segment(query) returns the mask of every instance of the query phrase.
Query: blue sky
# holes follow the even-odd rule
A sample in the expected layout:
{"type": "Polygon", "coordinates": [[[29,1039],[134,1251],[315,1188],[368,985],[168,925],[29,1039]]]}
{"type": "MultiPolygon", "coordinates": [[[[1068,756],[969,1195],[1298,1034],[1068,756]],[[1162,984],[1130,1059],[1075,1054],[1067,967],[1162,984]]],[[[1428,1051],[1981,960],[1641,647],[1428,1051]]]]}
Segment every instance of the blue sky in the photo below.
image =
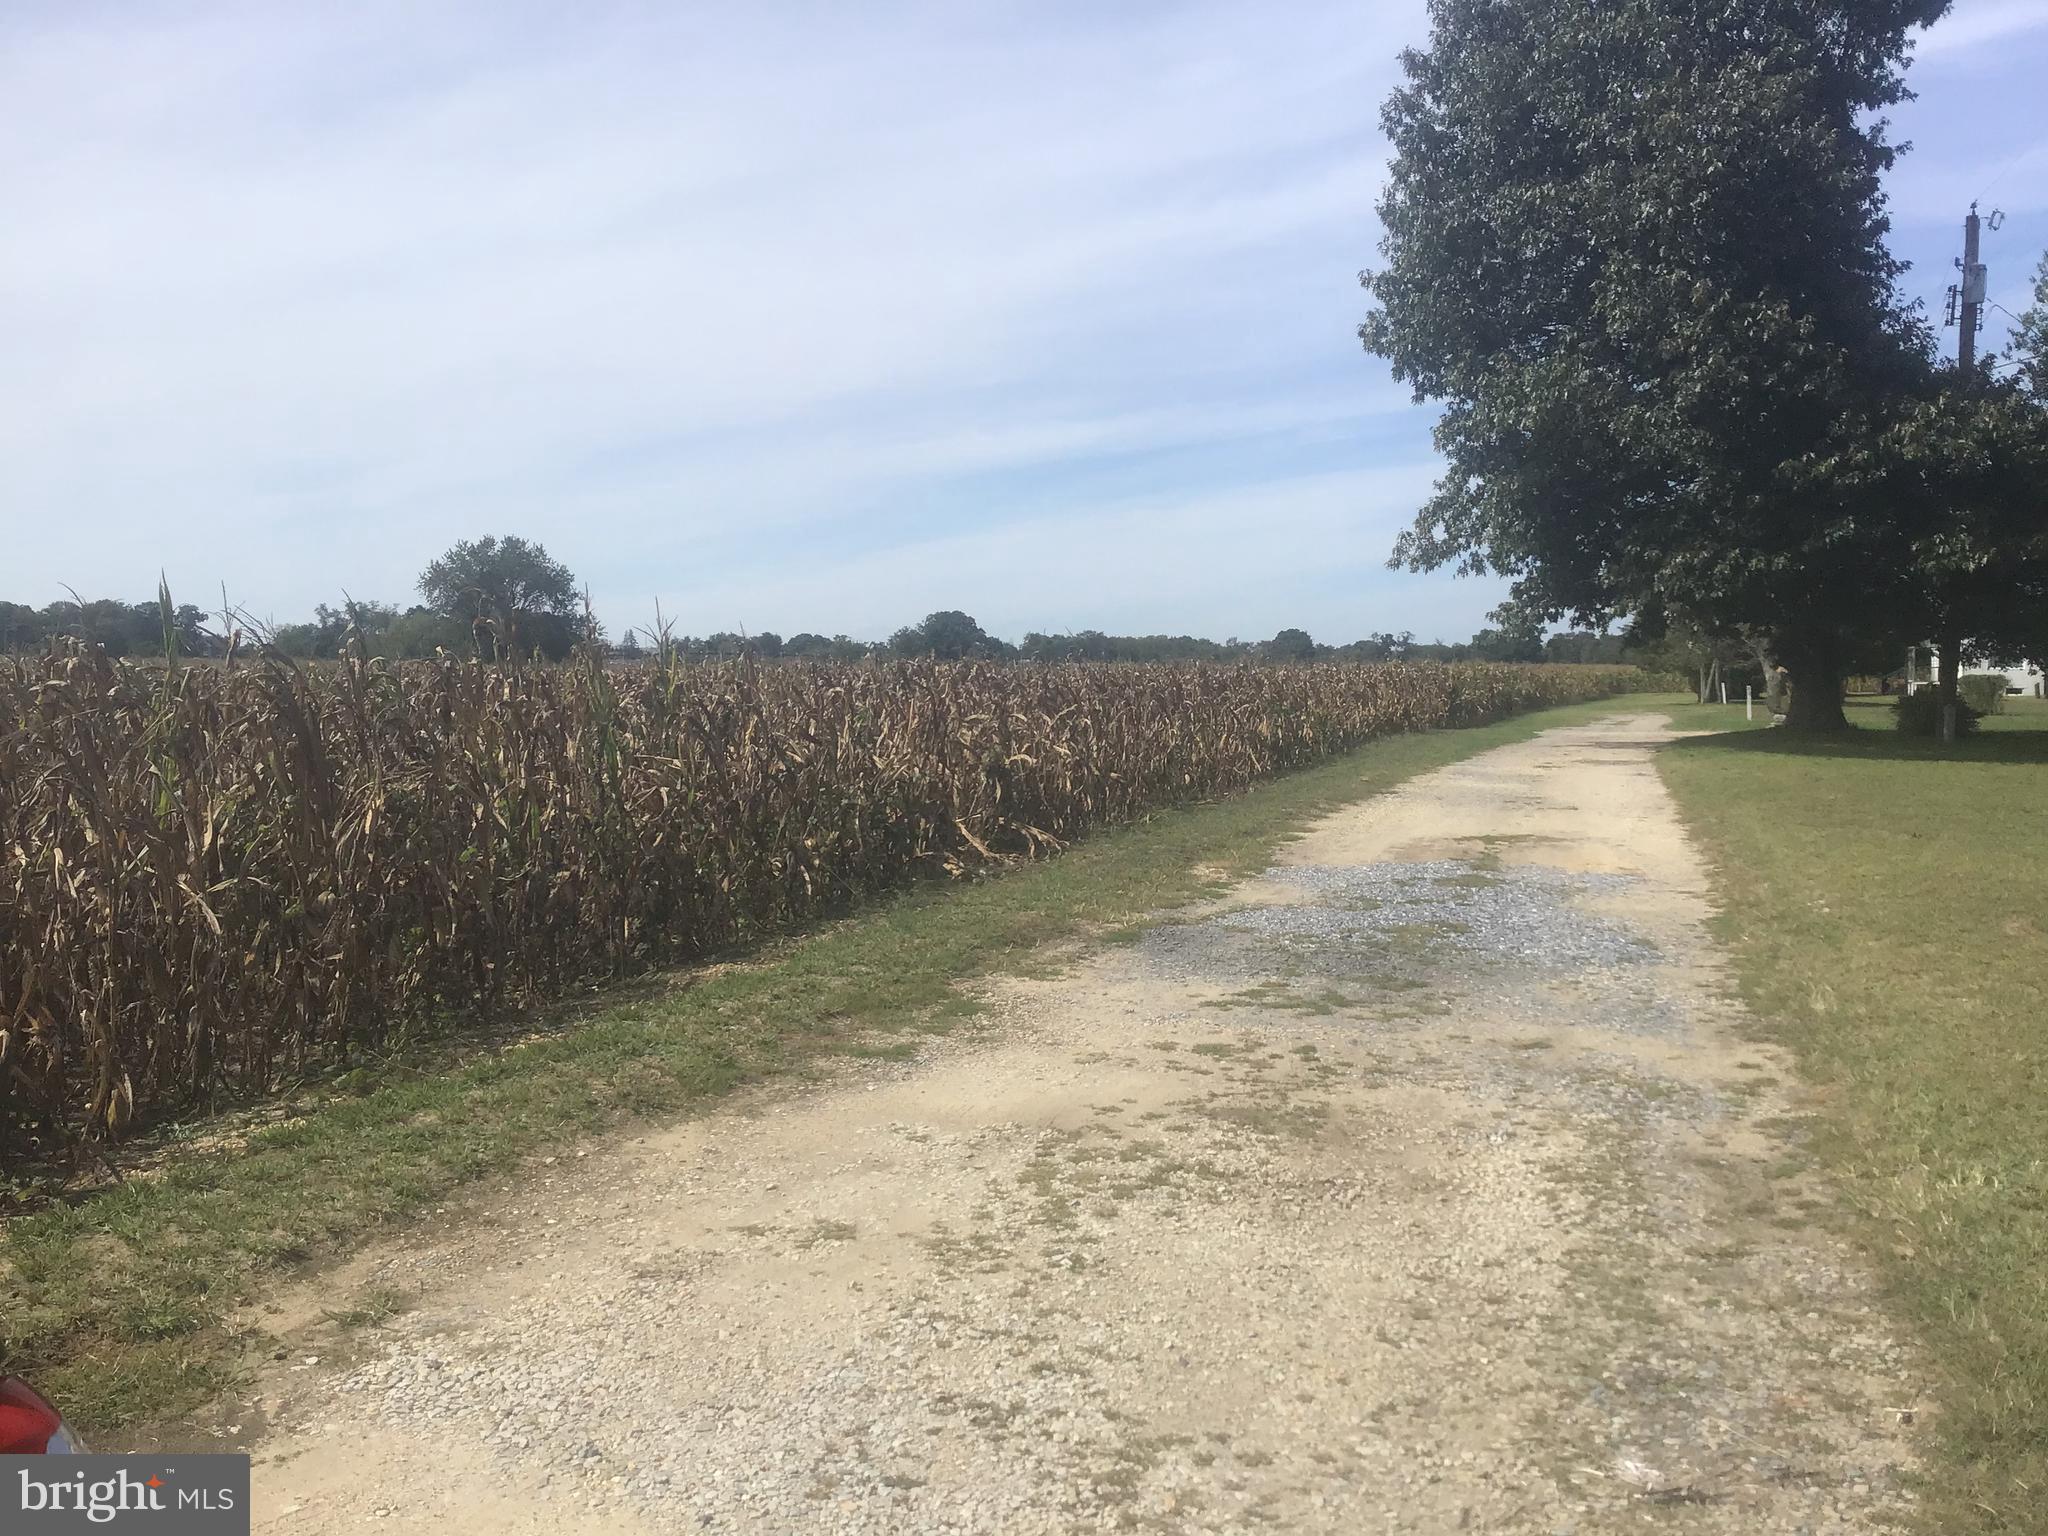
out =
{"type": "MultiPolygon", "coordinates": [[[[451,540],[494,531],[537,537],[585,579],[613,632],[664,611],[684,628],[884,633],[937,607],[966,607],[997,633],[1076,628],[1261,636],[1293,623],[1335,642],[1385,628],[1462,639],[1500,596],[1492,583],[1387,572],[1384,555],[1434,477],[1430,420],[1355,343],[1385,150],[1376,122],[1401,47],[1424,37],[1420,3],[939,3],[291,5],[15,3],[0,18],[0,209],[0,596],[40,603],[79,590],[145,597],[164,567],[179,597],[292,619],[341,594],[407,601],[419,568],[451,540]]],[[[1897,131],[1917,147],[1894,177],[1896,245],[1937,319],[1970,198],[2009,214],[1985,245],[1994,301],[2018,312],[2048,234],[2048,0],[1965,0],[1925,40],[1897,131]]]]}

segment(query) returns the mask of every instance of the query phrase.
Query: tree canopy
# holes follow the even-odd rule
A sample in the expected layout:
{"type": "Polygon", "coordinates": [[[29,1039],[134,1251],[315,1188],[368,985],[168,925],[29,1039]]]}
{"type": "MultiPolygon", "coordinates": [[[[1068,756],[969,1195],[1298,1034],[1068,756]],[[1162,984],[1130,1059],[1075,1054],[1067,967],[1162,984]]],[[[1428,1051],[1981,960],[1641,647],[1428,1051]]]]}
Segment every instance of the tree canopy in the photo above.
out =
{"type": "Polygon", "coordinates": [[[889,648],[900,655],[933,657],[943,660],[1001,658],[1011,651],[1004,641],[988,635],[970,615],[958,610],[946,610],[929,614],[919,624],[898,630],[890,639],[889,648]]]}
{"type": "Polygon", "coordinates": [[[1276,633],[1272,640],[1266,643],[1264,651],[1271,659],[1285,661],[1303,661],[1313,659],[1316,653],[1316,645],[1311,635],[1301,628],[1284,628],[1276,633]]]}
{"type": "Polygon", "coordinates": [[[1915,635],[1935,637],[1949,683],[1967,651],[1980,660],[2048,657],[2048,417],[2019,381],[1980,375],[1948,384],[1940,393],[1904,412],[1874,450],[1886,462],[1882,477],[1891,495],[1907,505],[1916,528],[1911,561],[1916,578],[1906,611],[1917,621],[1915,635]]]}
{"type": "Polygon", "coordinates": [[[2018,368],[2018,381],[2037,401],[2048,402],[2048,252],[2044,252],[2036,269],[2031,305],[2019,318],[2012,337],[2014,360],[2018,368]]]}
{"type": "Polygon", "coordinates": [[[1880,176],[1894,161],[1882,111],[1903,99],[1907,33],[1944,13],[1944,0],[1432,0],[1430,47],[1403,55],[1407,81],[1382,112],[1396,154],[1381,205],[1384,265],[1363,277],[1377,304],[1360,335],[1421,398],[1446,403],[1436,437],[1448,468],[1396,551],[1397,563],[1508,574],[1523,622],[1651,610],[1765,630],[1799,678],[1803,725],[1839,724],[1839,678],[1857,638],[1910,582],[1913,533],[1868,449],[1905,408],[1936,393],[1928,333],[1898,292],[1880,176]]]}
{"type": "Polygon", "coordinates": [[[481,653],[511,659],[537,650],[555,660],[567,654],[583,635],[576,579],[566,566],[549,556],[544,547],[515,536],[460,541],[428,565],[417,582],[421,594],[437,612],[469,625],[481,653]]]}

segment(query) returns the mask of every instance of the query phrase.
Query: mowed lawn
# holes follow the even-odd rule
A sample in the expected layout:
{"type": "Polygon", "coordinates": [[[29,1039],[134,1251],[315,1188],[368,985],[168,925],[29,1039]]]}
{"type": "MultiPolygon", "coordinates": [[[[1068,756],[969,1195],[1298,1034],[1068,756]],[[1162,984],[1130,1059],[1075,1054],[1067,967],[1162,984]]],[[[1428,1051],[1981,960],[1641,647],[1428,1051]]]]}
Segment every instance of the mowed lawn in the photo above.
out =
{"type": "MultiPolygon", "coordinates": [[[[1939,1531],[2048,1531],[2048,703],[2015,700],[1976,737],[1950,748],[1896,736],[1879,701],[1852,701],[1855,735],[1821,744],[1745,726],[1740,706],[1679,707],[1676,725],[1721,732],[1675,744],[1660,756],[1664,774],[1717,873],[1720,935],[1735,955],[1741,989],[1765,1029],[1795,1051],[1819,1092],[1811,1144],[1831,1166],[1889,1280],[1902,1320],[1917,1324],[1936,1375],[1933,1421],[1939,1454],[1929,1469],[1928,1526],[1939,1531]]],[[[1911,1404],[1916,1382],[1900,1382],[1900,1407],[1911,1404]]]]}

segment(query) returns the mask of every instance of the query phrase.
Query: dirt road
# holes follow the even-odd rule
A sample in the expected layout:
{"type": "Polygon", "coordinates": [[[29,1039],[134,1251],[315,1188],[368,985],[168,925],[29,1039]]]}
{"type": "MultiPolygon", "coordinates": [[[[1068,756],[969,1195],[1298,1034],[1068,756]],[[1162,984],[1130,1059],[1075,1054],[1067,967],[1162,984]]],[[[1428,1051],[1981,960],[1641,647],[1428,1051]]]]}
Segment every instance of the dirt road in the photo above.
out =
{"type": "Polygon", "coordinates": [[[1703,935],[1704,880],[1650,761],[1663,718],[1622,715],[1475,758],[1329,818],[1218,905],[1081,959],[1056,979],[1002,984],[989,1028],[907,1064],[852,1067],[829,1088],[765,1093],[674,1131],[547,1166],[500,1198],[496,1225],[367,1259],[348,1279],[423,1291],[353,1362],[280,1370],[256,1473],[258,1528],[268,1531],[1384,1532],[1869,1531],[1902,1506],[1916,1400],[1911,1352],[1891,1338],[1847,1249],[1824,1229],[1828,1193],[1804,1173],[1786,1063],[1744,1038],[1703,935]]]}

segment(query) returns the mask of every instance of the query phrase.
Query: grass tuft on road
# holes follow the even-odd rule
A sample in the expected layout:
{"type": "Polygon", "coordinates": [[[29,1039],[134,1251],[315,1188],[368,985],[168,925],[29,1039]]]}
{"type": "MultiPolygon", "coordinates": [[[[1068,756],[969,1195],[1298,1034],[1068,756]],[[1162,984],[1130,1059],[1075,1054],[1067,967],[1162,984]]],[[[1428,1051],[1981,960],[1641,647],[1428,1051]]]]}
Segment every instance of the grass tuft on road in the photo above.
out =
{"type": "Polygon", "coordinates": [[[914,1054],[916,1036],[971,1013],[959,982],[1044,965],[1047,945],[1096,935],[1215,892],[1221,882],[1264,866],[1272,850],[1313,817],[1479,751],[1659,700],[1634,698],[1538,712],[1487,727],[1389,738],[1230,800],[1171,812],[1089,838],[1055,859],[961,886],[926,886],[740,965],[678,975],[679,986],[628,988],[577,1025],[445,1070],[392,1070],[366,1082],[362,1096],[325,1102],[230,1149],[175,1154],[160,1172],[64,1206],[10,1219],[0,1237],[0,1368],[33,1376],[88,1433],[161,1420],[197,1407],[235,1379],[242,1343],[230,1335],[229,1316],[284,1277],[460,1198],[465,1187],[582,1136],[691,1111],[743,1083],[794,1071],[830,1052],[887,1057],[914,1054]]]}
{"type": "MultiPolygon", "coordinates": [[[[1856,1207],[1903,1316],[1918,1324],[1940,1375],[1939,1463],[1931,1469],[1925,1518],[1935,1531],[2037,1532],[2048,1493],[2048,705],[2015,700],[2009,713],[1985,720],[1985,734],[1952,747],[1897,736],[1876,702],[1851,709],[1862,731],[1819,743],[1740,727],[1740,709],[1678,707],[1671,716],[1682,730],[1701,723],[1729,730],[1666,748],[1659,765],[1717,872],[1719,936],[1735,954],[1741,991],[1767,1030],[1793,1050],[1820,1094],[1814,1145],[1856,1207]]],[[[1898,1384],[1905,1407],[1914,1383],[1898,1384]]]]}

